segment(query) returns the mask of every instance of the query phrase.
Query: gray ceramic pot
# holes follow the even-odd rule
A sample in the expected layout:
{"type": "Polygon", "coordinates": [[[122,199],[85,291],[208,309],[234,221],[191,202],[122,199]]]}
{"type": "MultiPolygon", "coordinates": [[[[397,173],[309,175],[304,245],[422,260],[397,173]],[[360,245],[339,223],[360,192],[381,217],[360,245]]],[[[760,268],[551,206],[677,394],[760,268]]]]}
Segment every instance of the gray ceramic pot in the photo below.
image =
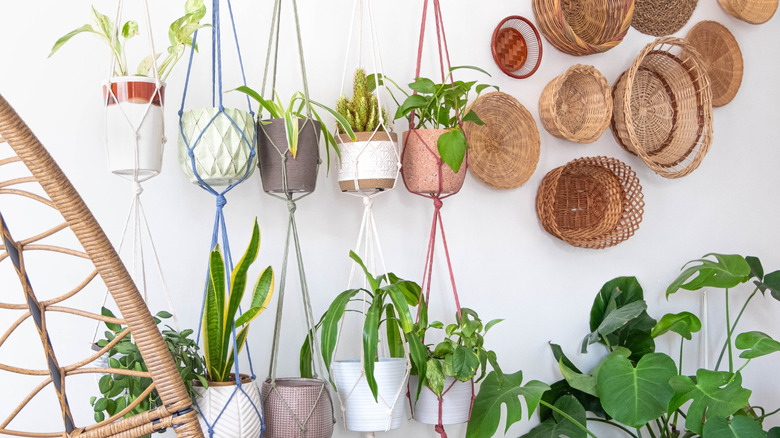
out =
{"type": "Polygon", "coordinates": [[[319,163],[319,139],[322,125],[317,121],[306,119],[299,119],[299,133],[297,154],[295,160],[289,151],[284,119],[271,119],[269,124],[263,124],[269,120],[258,122],[258,144],[259,166],[264,191],[271,193],[284,193],[283,178],[283,162],[281,152],[285,152],[286,158],[287,190],[292,193],[304,193],[313,192],[316,186],[317,170],[319,163]]]}

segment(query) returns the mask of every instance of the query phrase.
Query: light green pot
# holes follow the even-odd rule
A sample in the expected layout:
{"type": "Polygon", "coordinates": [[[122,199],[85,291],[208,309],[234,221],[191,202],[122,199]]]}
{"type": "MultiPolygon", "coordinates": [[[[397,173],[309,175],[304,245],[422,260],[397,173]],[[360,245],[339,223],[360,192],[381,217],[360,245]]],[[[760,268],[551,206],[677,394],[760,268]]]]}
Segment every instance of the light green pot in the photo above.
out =
{"type": "Polygon", "coordinates": [[[242,178],[248,170],[248,176],[252,174],[257,162],[257,154],[253,156],[250,163],[250,152],[256,149],[256,135],[254,117],[248,112],[228,107],[209,124],[214,115],[219,112],[219,108],[205,108],[185,111],[181,117],[181,127],[178,140],[178,159],[182,169],[191,182],[198,184],[199,182],[192,169],[192,162],[182,135],[187,139],[187,143],[192,147],[197,171],[203,181],[210,185],[228,185],[242,178]],[[197,140],[202,131],[203,135],[197,140]]]}

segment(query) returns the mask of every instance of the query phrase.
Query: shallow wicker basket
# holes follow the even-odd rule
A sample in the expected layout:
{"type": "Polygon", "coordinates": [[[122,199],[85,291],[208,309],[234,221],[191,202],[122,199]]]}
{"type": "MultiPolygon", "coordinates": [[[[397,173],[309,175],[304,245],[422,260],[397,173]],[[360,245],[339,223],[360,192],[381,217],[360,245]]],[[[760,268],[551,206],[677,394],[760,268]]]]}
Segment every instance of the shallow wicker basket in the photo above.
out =
{"type": "Polygon", "coordinates": [[[621,75],[613,87],[614,108],[611,128],[616,140],[626,150],[637,155],[656,173],[666,178],[679,178],[687,175],[697,168],[710,148],[712,140],[712,97],[709,78],[704,63],[696,50],[681,38],[660,38],[644,47],[630,68],[621,75]]]}
{"type": "Polygon", "coordinates": [[[686,37],[686,41],[693,46],[701,56],[710,79],[713,99],[713,106],[718,107],[728,104],[736,95],[741,85],[744,65],[741,51],[736,40],[729,30],[721,24],[714,21],[703,21],[698,23],[691,29],[686,37]]]}
{"type": "Polygon", "coordinates": [[[576,159],[549,172],[543,179],[536,198],[536,208],[542,227],[550,234],[576,247],[595,249],[602,249],[616,245],[628,239],[636,232],[642,219],[644,204],[641,185],[634,171],[627,165],[616,159],[601,156],[576,159]]]}
{"type": "Polygon", "coordinates": [[[634,15],[632,21],[632,26],[640,32],[657,37],[674,34],[685,26],[697,6],[698,0],[636,0],[634,15]]]}
{"type": "Polygon", "coordinates": [[[580,56],[604,52],[614,47],[621,42],[631,25],[634,8],[634,0],[533,0],[533,9],[539,29],[548,41],[559,50],[570,55],[580,56]]]}
{"type": "Polygon", "coordinates": [[[718,0],[724,10],[734,17],[751,24],[763,24],[772,18],[778,7],[778,0],[718,0]]]}
{"type": "Polygon", "coordinates": [[[541,95],[539,102],[540,119],[546,130],[556,137],[580,143],[590,143],[598,139],[609,125],[612,113],[613,105],[610,87],[606,79],[595,67],[577,64],[571,67],[564,73],[553,80],[546,86],[541,95]]]}

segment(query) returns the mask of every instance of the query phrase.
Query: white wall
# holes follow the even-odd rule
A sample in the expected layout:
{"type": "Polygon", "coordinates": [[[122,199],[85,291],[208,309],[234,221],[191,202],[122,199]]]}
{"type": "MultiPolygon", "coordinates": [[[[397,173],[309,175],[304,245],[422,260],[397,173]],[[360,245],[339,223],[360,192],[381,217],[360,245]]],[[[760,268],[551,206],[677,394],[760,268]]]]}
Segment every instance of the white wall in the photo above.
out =
{"type": "MultiPolygon", "coordinates": [[[[443,211],[462,304],[477,309],[485,319],[506,318],[488,338],[489,347],[496,350],[505,371],[523,370],[526,378],[552,382],[560,377],[546,342],[559,342],[584,369],[597,361],[597,353],[582,357],[576,353],[587,328],[589,307],[602,284],[617,275],[636,275],[644,288],[652,317],[688,309],[700,313],[698,294],[683,292],[666,301],[663,292],[685,262],[712,251],[760,256],[769,272],[779,267],[776,190],[780,185],[780,144],[777,139],[780,87],[775,77],[780,65],[776,43],[780,37],[778,17],[761,26],[750,26],[727,15],[714,0],[702,0],[680,36],[699,20],[710,19],[726,24],[740,43],[746,65],[742,88],[732,104],[714,110],[715,135],[711,150],[698,170],[681,180],[666,180],[654,174],[638,159],[622,150],[607,131],[595,144],[580,145],[553,138],[538,122],[538,98],[544,86],[573,63],[594,64],[612,83],[651,38],[632,29],[622,44],[607,53],[581,58],[561,54],[545,41],[541,69],[530,79],[514,80],[501,73],[490,56],[489,41],[495,25],[508,14],[533,18],[530,2],[456,0],[442,3],[453,64],[479,65],[494,75],[488,80],[519,99],[536,118],[542,140],[541,157],[535,174],[521,189],[496,191],[469,175],[461,193],[446,201],[443,211]],[[536,191],[544,173],[579,156],[611,155],[631,165],[641,180],[646,204],[643,223],[634,237],[616,247],[599,251],[574,248],[546,234],[540,226],[534,208],[536,191]]],[[[51,59],[45,59],[55,39],[88,20],[90,1],[4,2],[0,5],[0,91],[28,123],[68,175],[110,237],[118,241],[131,195],[129,183],[108,173],[105,165],[99,85],[107,78],[108,56],[97,41],[80,35],[51,59]]],[[[162,174],[146,184],[143,198],[177,311],[184,325],[196,327],[215,199],[184,179],[176,161],[177,115],[187,65],[181,63],[168,81],[166,114],[168,143],[162,174]]],[[[330,178],[321,172],[316,193],[300,202],[297,216],[315,312],[318,316],[346,285],[349,268],[347,254],[357,234],[362,207],[360,200],[339,193],[332,168],[330,178]]],[[[339,92],[351,1],[300,0],[300,10],[312,98],[333,105],[339,92]]],[[[406,278],[421,280],[432,204],[400,188],[377,199],[376,212],[389,269],[406,278]]],[[[263,194],[258,173],[231,193],[225,211],[235,252],[242,250],[249,236],[251,220],[257,215],[262,230],[261,264],[272,264],[279,274],[287,213],[284,203],[263,194]]],[[[373,2],[387,75],[403,83],[412,81],[421,8],[419,0],[373,2]]],[[[272,2],[235,2],[234,6],[249,84],[259,89],[272,2]]],[[[285,376],[297,373],[297,351],[303,332],[296,280],[291,277],[280,367],[285,376]]],[[[777,356],[750,363],[744,385],[754,390],[752,401],[773,410],[780,403],[773,371],[777,356]]],[[[265,377],[276,300],[253,326],[250,341],[258,377],[265,377]]],[[[290,17],[285,15],[279,89],[285,95],[300,88],[290,17]]],[[[742,329],[757,328],[778,337],[780,302],[760,297],[749,309],[742,329]]],[[[209,44],[201,34],[200,73],[189,90],[188,108],[206,104],[210,92],[206,75],[209,44]]],[[[152,11],[158,48],[166,42],[167,24],[180,14],[181,2],[153,2],[152,11]]],[[[455,311],[446,284],[444,258],[437,257],[432,305],[448,317],[455,311]]],[[[712,345],[721,344],[722,292],[711,293],[712,345]]],[[[88,379],[81,388],[70,387],[80,422],[89,421],[85,397],[96,392],[88,379]]],[[[0,363],[16,362],[19,353],[38,359],[39,349],[33,342],[0,352],[0,363]]],[[[435,436],[432,428],[411,422],[386,437],[435,436]]],[[[426,45],[422,71],[429,76],[437,74],[435,47],[426,45]]],[[[92,332],[65,332],[72,349],[85,349],[92,332]]],[[[0,388],[0,421],[17,402],[10,392],[0,388]]],[[[226,89],[238,86],[237,65],[226,58],[226,89]]],[[[538,422],[536,417],[513,426],[506,436],[519,436],[538,422]]],[[[46,415],[32,420],[51,430],[58,426],[58,415],[46,415]]],[[[452,426],[450,436],[462,436],[466,428],[452,426]]],[[[339,426],[334,437],[355,436],[339,426]]],[[[99,1],[96,5],[107,13],[114,6],[99,1]]],[[[734,292],[738,303],[749,291],[734,292]]],[[[691,347],[690,373],[697,349],[691,347]]],[[[666,350],[676,356],[676,342],[666,350]]],[[[1,313],[4,327],[12,318],[1,313]]],[[[2,299],[20,301],[16,295],[2,299]]]]}

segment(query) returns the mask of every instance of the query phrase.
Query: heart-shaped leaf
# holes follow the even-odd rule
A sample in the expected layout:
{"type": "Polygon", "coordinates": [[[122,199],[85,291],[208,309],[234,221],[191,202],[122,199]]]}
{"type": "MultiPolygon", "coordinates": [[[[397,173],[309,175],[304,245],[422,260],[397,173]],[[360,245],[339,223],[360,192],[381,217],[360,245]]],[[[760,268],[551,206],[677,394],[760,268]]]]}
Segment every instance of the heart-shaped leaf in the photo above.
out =
{"type": "Polygon", "coordinates": [[[459,128],[455,128],[443,134],[438,138],[437,146],[443,162],[449,166],[453,172],[457,173],[462,165],[466,150],[468,147],[465,136],[459,128]]]}
{"type": "Polygon", "coordinates": [[[674,392],[674,397],[670,400],[668,412],[673,412],[689,400],[693,400],[688,409],[685,428],[701,435],[702,429],[702,420],[706,412],[707,419],[720,417],[725,418],[748,404],[751,391],[746,389],[741,386],[742,379],[740,373],[734,374],[727,372],[716,372],[703,369],[698,369],[696,376],[696,383],[688,376],[674,376],[670,382],[674,392]]]}
{"type": "Polygon", "coordinates": [[[665,314],[653,329],[651,333],[653,337],[658,337],[670,331],[680,334],[683,337],[688,340],[692,340],[692,333],[698,332],[702,327],[701,322],[697,316],[689,312],[683,312],[676,314],[665,314]]]}
{"type": "Polygon", "coordinates": [[[680,289],[693,290],[698,290],[705,287],[726,288],[731,288],[748,280],[751,274],[751,267],[742,255],[727,255],[713,253],[704,255],[704,258],[691,261],[686,264],[683,271],[666,290],[667,297],[680,289]],[[715,257],[716,262],[705,258],[710,256],[715,257]]]}
{"type": "Polygon", "coordinates": [[[736,338],[735,343],[736,349],[744,350],[740,355],[741,358],[752,359],[780,351],[780,343],[765,333],[758,331],[751,331],[749,332],[741,333],[736,338]]]}

